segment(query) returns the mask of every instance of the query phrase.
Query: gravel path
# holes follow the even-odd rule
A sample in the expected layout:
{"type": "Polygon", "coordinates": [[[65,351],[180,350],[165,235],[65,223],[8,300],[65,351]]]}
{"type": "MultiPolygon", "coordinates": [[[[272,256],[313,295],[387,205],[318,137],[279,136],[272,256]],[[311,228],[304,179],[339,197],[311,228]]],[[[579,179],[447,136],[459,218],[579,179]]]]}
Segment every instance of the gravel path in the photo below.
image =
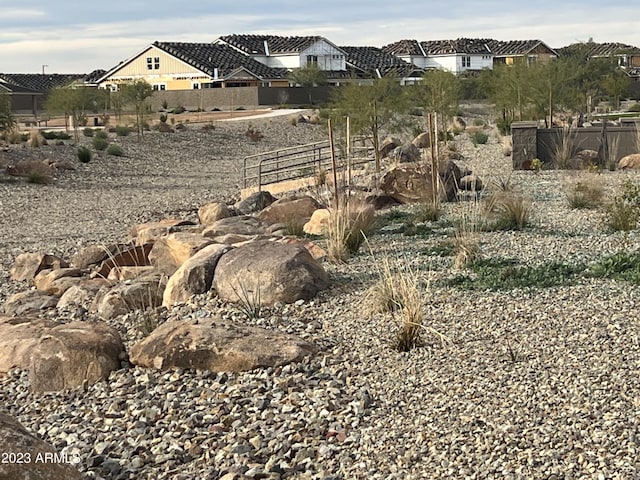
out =
{"type": "MultiPolygon", "coordinates": [[[[212,479],[216,478],[385,479],[457,478],[640,479],[640,322],[637,312],[640,288],[620,281],[584,279],[571,286],[503,291],[469,291],[437,282],[455,275],[450,259],[429,253],[451,230],[450,221],[474,208],[471,202],[445,205],[445,215],[433,233],[411,237],[400,234],[372,234],[370,249],[340,266],[325,264],[334,284],[313,301],[267,309],[261,319],[249,320],[211,295],[196,296],[191,302],[164,314],[168,318],[198,318],[214,312],[236,320],[298,334],[321,346],[320,354],[299,364],[238,374],[217,374],[195,371],[160,372],[126,367],[87,390],[41,395],[29,394],[26,372],[16,371],[0,383],[0,405],[57,448],[79,454],[86,478],[121,479],[212,479]],[[384,255],[401,264],[410,264],[416,278],[424,283],[423,301],[428,326],[446,337],[425,333],[423,347],[401,354],[388,347],[397,326],[389,316],[362,313],[384,255]]],[[[67,254],[87,242],[121,239],[132,224],[169,215],[192,216],[199,205],[214,199],[229,199],[237,194],[239,160],[250,150],[265,150],[321,137],[322,129],[308,125],[291,126],[285,119],[270,119],[258,124],[266,139],[254,146],[241,134],[247,123],[217,125],[213,132],[188,132],[172,135],[151,134],[141,147],[126,139],[127,159],[101,158],[73,172],[65,172],[53,186],[0,185],[2,219],[0,298],[25,287],[7,281],[7,270],[16,253],[43,248],[67,254]]],[[[636,250],[640,244],[637,232],[624,235],[604,232],[600,212],[568,210],[562,192],[566,172],[513,172],[512,179],[533,201],[533,226],[522,232],[488,232],[479,234],[484,258],[514,258],[528,266],[556,260],[571,262],[592,261],[622,249],[636,250]]],[[[510,173],[510,158],[504,157],[496,140],[474,147],[463,134],[456,142],[468,165],[487,181],[510,173]]],[[[129,345],[136,338],[137,313],[115,321],[129,345]]],[[[630,173],[603,173],[610,190],[630,173]]]]}

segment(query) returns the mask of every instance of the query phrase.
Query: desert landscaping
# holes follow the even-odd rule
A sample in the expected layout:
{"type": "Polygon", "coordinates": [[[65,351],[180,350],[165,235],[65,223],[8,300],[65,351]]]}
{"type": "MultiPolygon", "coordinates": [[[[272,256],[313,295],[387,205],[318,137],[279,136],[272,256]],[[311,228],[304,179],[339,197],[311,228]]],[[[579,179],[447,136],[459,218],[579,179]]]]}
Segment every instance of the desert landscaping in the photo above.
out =
{"type": "MultiPolygon", "coordinates": [[[[513,171],[508,142],[484,113],[462,105],[460,122],[443,152],[447,172],[457,172],[453,202],[443,198],[438,215],[422,195],[407,205],[392,201],[408,197],[382,188],[393,169],[412,168],[400,158],[402,146],[384,159],[380,175],[367,167],[353,189],[355,216],[370,218],[362,244],[352,254],[336,259],[330,233],[331,209],[323,226],[306,224],[314,212],[333,205],[330,177],[288,199],[287,193],[240,198],[244,156],[327,139],[325,123],[306,121],[313,112],[192,124],[174,132],[148,131],[142,140],[109,132],[107,141],[122,148],[122,156],[96,151],[88,163],[79,162],[71,139],[40,146],[6,145],[0,155],[0,181],[0,443],[16,453],[58,452],[66,461],[54,463],[16,462],[17,457],[2,456],[0,478],[126,479],[399,479],[446,478],[640,479],[640,320],[636,309],[640,294],[639,216],[640,182],[636,169],[606,169],[594,163],[581,170],[537,168],[513,171]],[[15,174],[21,164],[35,161],[52,164],[50,181],[32,183],[15,174]],[[465,172],[474,182],[458,193],[465,172]],[[262,134],[259,140],[246,135],[249,128],[262,134]]],[[[428,164],[430,150],[418,148],[418,165],[428,164]]],[[[413,133],[398,134],[402,145],[410,145],[413,133]]],[[[82,135],[79,142],[91,149],[92,138],[82,135]]]]}

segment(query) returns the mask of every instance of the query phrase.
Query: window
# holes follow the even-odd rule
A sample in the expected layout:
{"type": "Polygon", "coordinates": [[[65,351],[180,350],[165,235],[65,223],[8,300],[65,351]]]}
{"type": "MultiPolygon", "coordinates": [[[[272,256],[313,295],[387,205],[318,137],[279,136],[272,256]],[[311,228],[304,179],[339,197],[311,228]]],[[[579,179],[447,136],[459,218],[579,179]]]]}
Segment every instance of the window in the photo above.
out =
{"type": "Polygon", "coordinates": [[[152,57],[148,57],[146,58],[147,64],[147,68],[148,70],[152,70],[153,68],[153,61],[152,57]]]}
{"type": "Polygon", "coordinates": [[[307,55],[307,64],[316,64],[317,66],[318,61],[318,57],[315,55],[307,55]]]}
{"type": "Polygon", "coordinates": [[[166,84],[154,84],[153,86],[152,84],[152,89],[155,91],[165,91],[166,89],[166,84]]]}
{"type": "Polygon", "coordinates": [[[154,69],[157,70],[160,68],[160,59],[159,57],[155,57],[154,60],[154,69]]]}
{"type": "Polygon", "coordinates": [[[471,57],[469,56],[462,56],[462,66],[463,68],[467,67],[467,68],[471,67],[471,57]]]}
{"type": "Polygon", "coordinates": [[[193,82],[192,87],[194,90],[196,89],[199,89],[200,88],[200,84],[198,83],[194,83],[193,82]]]}

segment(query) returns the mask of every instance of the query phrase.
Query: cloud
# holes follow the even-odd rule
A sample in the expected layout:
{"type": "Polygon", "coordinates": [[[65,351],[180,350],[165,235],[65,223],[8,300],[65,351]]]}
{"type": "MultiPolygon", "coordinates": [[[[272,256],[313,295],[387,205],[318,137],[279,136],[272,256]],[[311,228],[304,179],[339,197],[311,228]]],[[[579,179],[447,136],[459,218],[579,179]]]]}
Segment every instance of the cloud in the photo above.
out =
{"type": "Polygon", "coordinates": [[[2,8],[0,11],[0,21],[12,21],[27,20],[41,18],[45,17],[46,13],[45,11],[37,9],[11,8],[6,9],[2,8]]]}

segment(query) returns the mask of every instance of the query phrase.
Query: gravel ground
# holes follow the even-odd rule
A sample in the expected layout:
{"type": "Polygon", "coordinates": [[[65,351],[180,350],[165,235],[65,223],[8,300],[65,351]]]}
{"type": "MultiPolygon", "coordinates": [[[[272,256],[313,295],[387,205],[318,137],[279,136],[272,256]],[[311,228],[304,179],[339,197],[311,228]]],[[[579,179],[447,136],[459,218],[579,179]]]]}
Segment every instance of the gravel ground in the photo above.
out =
{"type": "MultiPolygon", "coordinates": [[[[445,215],[430,234],[409,237],[392,233],[371,235],[369,249],[343,265],[324,264],[332,279],[332,287],[315,300],[265,309],[261,318],[249,320],[211,295],[196,296],[187,304],[161,314],[163,319],[201,317],[214,313],[240,321],[297,334],[320,345],[319,355],[298,364],[237,374],[123,368],[87,390],[41,395],[29,394],[27,372],[15,371],[0,383],[0,405],[56,448],[79,455],[86,479],[213,479],[217,478],[384,479],[459,478],[640,479],[640,323],[637,312],[640,288],[620,281],[584,279],[571,286],[503,291],[470,291],[443,285],[438,281],[456,275],[451,259],[428,253],[451,231],[450,221],[474,210],[472,201],[445,205],[445,215]],[[400,354],[388,346],[397,326],[391,316],[364,314],[368,287],[376,280],[383,257],[409,267],[422,284],[427,329],[423,346],[400,354]]],[[[26,286],[8,282],[8,267],[19,252],[44,249],[68,255],[83,244],[121,239],[133,223],[175,215],[193,217],[199,204],[236,196],[241,158],[246,154],[321,138],[322,129],[308,125],[291,126],[285,118],[253,122],[266,134],[262,142],[251,145],[242,134],[247,123],[217,125],[213,132],[190,131],[172,135],[150,134],[141,146],[126,138],[127,158],[101,157],[61,176],[52,186],[0,184],[1,225],[0,300],[26,286]]],[[[528,266],[556,260],[571,262],[591,261],[623,249],[637,250],[640,240],[636,232],[616,234],[603,231],[600,211],[570,211],[561,192],[567,172],[544,171],[539,174],[513,171],[512,180],[533,202],[533,225],[524,231],[479,233],[484,258],[514,258],[528,266]]],[[[468,166],[487,182],[511,174],[510,162],[493,136],[488,145],[473,146],[464,134],[455,141],[468,166]]],[[[138,313],[114,320],[128,346],[140,337],[138,313]]],[[[603,172],[609,191],[630,173],[603,172]]]]}

